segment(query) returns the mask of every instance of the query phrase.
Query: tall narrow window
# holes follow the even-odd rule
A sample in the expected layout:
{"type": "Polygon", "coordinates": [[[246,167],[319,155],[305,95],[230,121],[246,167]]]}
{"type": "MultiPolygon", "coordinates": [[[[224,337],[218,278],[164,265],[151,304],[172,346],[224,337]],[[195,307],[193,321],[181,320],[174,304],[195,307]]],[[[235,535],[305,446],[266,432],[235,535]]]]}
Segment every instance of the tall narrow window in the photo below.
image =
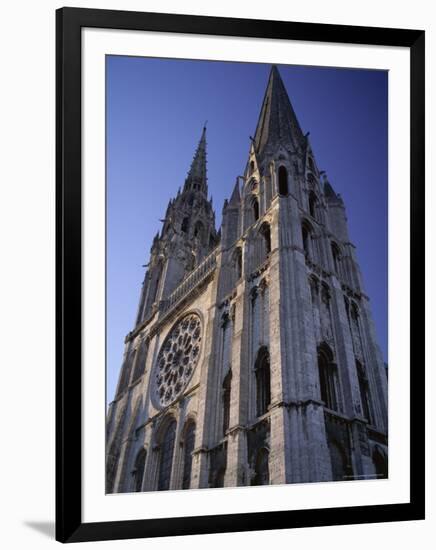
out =
{"type": "Polygon", "coordinates": [[[162,440],[160,451],[159,476],[158,481],[158,490],[168,490],[170,485],[172,467],[174,447],[176,427],[176,421],[172,419],[166,430],[162,440]]]}
{"type": "Polygon", "coordinates": [[[257,416],[263,416],[268,410],[271,400],[270,375],[270,361],[268,349],[263,345],[258,351],[255,364],[256,382],[256,396],[257,416]]]}
{"type": "Polygon", "coordinates": [[[198,238],[198,240],[202,243],[204,240],[204,229],[203,224],[199,221],[198,221],[195,226],[194,231],[194,237],[198,238]]]}
{"type": "Polygon", "coordinates": [[[135,461],[134,478],[134,491],[139,493],[142,489],[142,486],[145,468],[146,453],[145,449],[141,449],[138,453],[135,461]]]}
{"type": "Polygon", "coordinates": [[[334,270],[336,274],[340,275],[340,252],[339,248],[337,244],[333,242],[331,245],[332,254],[333,260],[334,270]]]}
{"type": "Polygon", "coordinates": [[[305,254],[307,258],[312,259],[312,228],[310,224],[309,224],[307,220],[304,220],[302,224],[302,235],[303,247],[305,254]]]}
{"type": "Polygon", "coordinates": [[[192,421],[190,421],[187,426],[185,430],[184,443],[184,457],[183,474],[183,478],[182,489],[189,489],[191,482],[192,460],[192,453],[194,449],[195,441],[195,423],[192,421]]]}
{"type": "Polygon", "coordinates": [[[234,258],[235,267],[236,275],[236,279],[239,280],[242,276],[242,249],[238,246],[235,251],[234,258]]]}
{"type": "Polygon", "coordinates": [[[361,399],[363,416],[371,423],[372,419],[370,402],[369,391],[369,386],[368,381],[365,370],[362,364],[358,361],[356,361],[356,365],[359,387],[361,399]]]}
{"type": "Polygon", "coordinates": [[[255,164],[253,160],[250,161],[249,169],[249,173],[251,174],[253,173],[255,168],[255,164]]]}
{"type": "Polygon", "coordinates": [[[325,402],[326,407],[333,410],[337,410],[336,372],[336,368],[332,361],[333,357],[331,350],[327,345],[322,345],[318,350],[318,364],[320,384],[321,400],[325,402]]]}
{"type": "Polygon", "coordinates": [[[134,372],[132,376],[132,382],[137,380],[141,376],[144,374],[145,370],[148,347],[148,344],[143,340],[139,345],[139,351],[136,358],[134,372]]]}
{"type": "Polygon", "coordinates": [[[252,205],[254,221],[257,221],[259,218],[259,203],[257,197],[254,197],[252,201],[252,205]]]}
{"type": "Polygon", "coordinates": [[[253,479],[252,477],[251,485],[256,486],[265,485],[269,485],[269,453],[267,449],[261,448],[257,454],[255,465],[255,473],[253,479]]]}
{"type": "Polygon", "coordinates": [[[230,408],[231,386],[231,381],[232,375],[230,370],[226,376],[223,383],[223,391],[222,395],[223,407],[223,435],[225,436],[230,424],[230,408]]]}
{"type": "Polygon", "coordinates": [[[288,194],[288,174],[286,169],[284,166],[280,166],[278,173],[278,182],[279,194],[282,196],[287,196],[288,194]]]}
{"type": "Polygon", "coordinates": [[[268,254],[271,252],[271,236],[270,227],[268,223],[263,223],[260,229],[260,232],[263,237],[265,246],[265,253],[268,254]]]}
{"type": "Polygon", "coordinates": [[[181,229],[182,231],[186,233],[188,232],[189,224],[189,218],[187,217],[185,217],[182,222],[181,229]]]}
{"type": "Polygon", "coordinates": [[[310,191],[309,196],[309,211],[310,215],[314,218],[316,218],[316,212],[317,198],[316,194],[312,191],[310,191]]]}

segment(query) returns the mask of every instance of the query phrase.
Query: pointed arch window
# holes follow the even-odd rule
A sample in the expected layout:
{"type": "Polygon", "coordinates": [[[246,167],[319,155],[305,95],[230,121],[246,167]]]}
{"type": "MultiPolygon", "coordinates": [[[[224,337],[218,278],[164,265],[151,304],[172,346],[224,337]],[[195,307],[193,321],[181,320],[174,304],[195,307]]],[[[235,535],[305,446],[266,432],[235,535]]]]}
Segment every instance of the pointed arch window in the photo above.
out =
{"type": "Polygon", "coordinates": [[[194,237],[199,238],[197,239],[201,242],[203,242],[204,238],[204,229],[203,224],[199,221],[198,221],[195,226],[194,231],[194,237]]]}
{"type": "Polygon", "coordinates": [[[312,241],[313,231],[312,227],[308,221],[304,220],[302,224],[302,235],[303,247],[306,258],[312,259],[312,241]]]}
{"type": "Polygon", "coordinates": [[[331,246],[333,261],[334,270],[336,274],[340,275],[340,262],[341,258],[340,254],[340,250],[338,246],[335,242],[331,242],[331,246]]]}
{"type": "Polygon", "coordinates": [[[288,194],[288,173],[285,167],[284,166],[280,166],[278,172],[278,182],[279,194],[282,196],[287,196],[288,194]]]}
{"type": "Polygon", "coordinates": [[[232,374],[230,370],[225,377],[223,383],[222,389],[223,389],[222,393],[223,411],[223,436],[225,436],[229,428],[230,422],[231,385],[232,374]]]}
{"type": "Polygon", "coordinates": [[[251,160],[249,166],[249,173],[252,174],[254,172],[255,168],[255,164],[253,160],[251,160]]]}
{"type": "Polygon", "coordinates": [[[192,460],[192,454],[194,449],[195,441],[195,424],[193,421],[189,421],[185,429],[184,442],[184,455],[183,472],[183,476],[182,489],[189,489],[191,484],[192,460]]]}
{"type": "Polygon", "coordinates": [[[270,375],[270,359],[268,349],[263,345],[258,351],[255,363],[256,385],[256,403],[257,415],[258,417],[264,415],[268,410],[271,400],[270,375]]]}
{"type": "Polygon", "coordinates": [[[252,477],[251,485],[256,486],[265,485],[269,485],[269,451],[265,448],[261,448],[258,452],[256,457],[255,468],[255,473],[253,479],[252,477]]]}
{"type": "Polygon", "coordinates": [[[189,224],[189,218],[187,217],[185,217],[182,222],[181,229],[182,231],[186,233],[188,232],[189,224]]]}
{"type": "Polygon", "coordinates": [[[139,493],[142,489],[145,467],[146,458],[147,454],[145,449],[143,447],[138,453],[135,461],[135,465],[133,473],[134,477],[134,491],[139,493]]]}
{"type": "Polygon", "coordinates": [[[371,425],[372,422],[371,407],[369,391],[369,385],[364,366],[360,362],[356,360],[356,367],[358,379],[361,400],[362,406],[362,414],[367,420],[371,425]]]}
{"type": "Polygon", "coordinates": [[[259,203],[257,197],[254,197],[252,200],[252,209],[253,213],[254,221],[257,221],[259,218],[259,203]]]}
{"type": "Polygon", "coordinates": [[[309,201],[308,199],[309,205],[309,212],[311,216],[312,217],[316,219],[317,197],[314,191],[310,191],[309,194],[309,201]]]}
{"type": "Polygon", "coordinates": [[[173,458],[175,438],[176,428],[176,420],[171,420],[164,433],[160,448],[159,466],[158,489],[159,491],[164,490],[168,490],[170,486],[173,458]]]}
{"type": "Polygon", "coordinates": [[[241,247],[237,247],[235,250],[234,257],[234,263],[236,275],[236,280],[239,280],[242,276],[242,251],[241,247]]]}
{"type": "Polygon", "coordinates": [[[148,348],[148,343],[144,340],[139,344],[139,351],[136,358],[134,372],[132,378],[132,382],[136,381],[139,378],[144,374],[145,370],[147,356],[148,348]]]}
{"type": "Polygon", "coordinates": [[[268,254],[271,252],[271,238],[270,225],[267,223],[263,223],[260,229],[260,234],[263,236],[265,248],[265,253],[268,254]]]}
{"type": "Polygon", "coordinates": [[[327,344],[323,344],[318,349],[318,365],[320,385],[321,400],[324,402],[326,407],[332,410],[338,410],[338,406],[336,376],[336,367],[333,361],[333,355],[331,350],[327,344]]]}

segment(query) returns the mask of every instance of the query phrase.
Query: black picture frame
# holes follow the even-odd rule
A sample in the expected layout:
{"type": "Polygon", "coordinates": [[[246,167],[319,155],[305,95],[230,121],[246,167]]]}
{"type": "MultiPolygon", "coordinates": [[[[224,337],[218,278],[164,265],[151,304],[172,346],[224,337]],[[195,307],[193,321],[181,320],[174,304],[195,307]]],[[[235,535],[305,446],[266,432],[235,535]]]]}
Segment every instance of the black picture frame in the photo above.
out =
{"type": "Polygon", "coordinates": [[[63,542],[73,542],[227,532],[424,519],[425,482],[424,477],[424,180],[425,175],[424,158],[424,73],[425,31],[400,29],[287,22],[71,8],[61,8],[56,12],[56,150],[57,210],[56,313],[57,369],[56,392],[56,540],[63,542]],[[411,322],[410,395],[411,400],[410,437],[410,503],[270,512],[87,523],[82,523],[81,412],[82,295],[81,162],[81,56],[82,46],[81,31],[83,27],[277,39],[406,47],[410,49],[411,74],[410,78],[411,170],[410,176],[411,202],[411,322]]]}

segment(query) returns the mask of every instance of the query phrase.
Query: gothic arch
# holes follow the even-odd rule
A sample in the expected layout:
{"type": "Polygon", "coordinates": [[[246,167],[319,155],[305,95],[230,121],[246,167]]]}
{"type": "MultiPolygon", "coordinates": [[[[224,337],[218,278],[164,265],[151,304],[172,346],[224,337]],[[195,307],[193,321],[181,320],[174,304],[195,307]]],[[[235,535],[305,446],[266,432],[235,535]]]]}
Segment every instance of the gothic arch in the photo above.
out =
{"type": "Polygon", "coordinates": [[[181,227],[181,231],[187,233],[189,229],[189,217],[185,217],[182,222],[181,227]]]}
{"type": "Polygon", "coordinates": [[[137,356],[136,354],[135,366],[134,371],[132,377],[132,382],[136,381],[139,378],[144,374],[145,370],[146,363],[148,351],[148,342],[144,337],[138,345],[137,356]]]}
{"type": "Polygon", "coordinates": [[[222,428],[223,436],[225,436],[229,428],[230,424],[230,414],[231,394],[231,390],[232,372],[233,371],[229,370],[224,378],[222,386],[222,397],[223,417],[222,428]]]}
{"type": "Polygon", "coordinates": [[[183,456],[183,468],[182,489],[189,489],[191,484],[192,470],[192,454],[194,450],[195,446],[196,424],[194,419],[191,417],[186,420],[183,430],[182,434],[183,456]]]}
{"type": "Polygon", "coordinates": [[[256,413],[258,417],[263,416],[268,410],[271,400],[271,385],[270,362],[270,357],[268,349],[266,346],[261,346],[257,353],[254,367],[256,379],[256,413]]]}
{"type": "Polygon", "coordinates": [[[267,256],[271,251],[271,233],[270,226],[268,222],[264,222],[259,229],[259,234],[262,236],[264,244],[264,248],[265,256],[267,256]]]}
{"type": "Polygon", "coordinates": [[[361,401],[362,407],[362,414],[369,424],[373,423],[372,422],[372,414],[371,403],[368,380],[365,367],[359,360],[356,360],[356,368],[358,380],[361,401]]]}
{"type": "Polygon", "coordinates": [[[308,220],[304,218],[301,223],[302,236],[303,248],[306,258],[313,259],[313,240],[314,230],[312,224],[308,220]]]}
{"type": "Polygon", "coordinates": [[[236,280],[237,282],[242,276],[242,266],[243,268],[242,260],[243,262],[242,253],[242,249],[239,245],[238,247],[236,247],[233,253],[232,258],[233,267],[235,272],[236,280]]]}
{"type": "Polygon", "coordinates": [[[308,279],[311,292],[312,304],[315,304],[318,295],[320,283],[318,278],[315,275],[311,274],[308,279]]]}
{"type": "Polygon", "coordinates": [[[147,453],[146,448],[142,447],[137,454],[135,460],[133,473],[133,484],[134,482],[133,488],[134,492],[138,492],[142,491],[143,480],[144,476],[147,453]]]}
{"type": "Polygon", "coordinates": [[[333,353],[330,347],[327,343],[323,342],[318,348],[317,357],[319,378],[320,382],[320,393],[321,399],[325,404],[328,409],[334,410],[338,410],[338,398],[337,377],[336,366],[333,362],[333,353]]]}
{"type": "Polygon", "coordinates": [[[256,221],[258,220],[260,216],[259,203],[257,196],[253,195],[251,199],[251,207],[254,221],[256,221]]]}
{"type": "Polygon", "coordinates": [[[317,214],[318,198],[316,194],[312,189],[311,191],[309,191],[308,199],[309,213],[312,218],[317,219],[317,214]]]}
{"type": "Polygon", "coordinates": [[[281,165],[278,170],[278,189],[279,195],[283,196],[287,196],[289,192],[288,177],[288,172],[285,166],[281,165]]]}
{"type": "Polygon", "coordinates": [[[331,249],[333,261],[333,265],[335,273],[338,275],[342,274],[341,273],[340,263],[341,261],[341,253],[340,246],[335,241],[331,241],[331,249]]]}
{"type": "Polygon", "coordinates": [[[200,242],[200,243],[204,244],[205,238],[205,229],[203,223],[199,220],[195,223],[194,230],[194,237],[196,237],[200,242]]]}
{"type": "Polygon", "coordinates": [[[157,490],[168,490],[170,487],[173,467],[177,422],[173,415],[167,415],[162,421],[156,433],[156,439],[158,442],[158,467],[157,490]]]}

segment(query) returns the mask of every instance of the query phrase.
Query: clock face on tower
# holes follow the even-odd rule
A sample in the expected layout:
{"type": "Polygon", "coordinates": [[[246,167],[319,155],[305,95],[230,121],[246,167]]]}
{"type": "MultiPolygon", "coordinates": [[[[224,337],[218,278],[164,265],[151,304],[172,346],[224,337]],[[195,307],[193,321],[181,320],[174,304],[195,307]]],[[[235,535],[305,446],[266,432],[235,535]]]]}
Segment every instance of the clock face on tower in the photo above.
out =
{"type": "Polygon", "coordinates": [[[200,355],[202,335],[202,326],[200,318],[196,313],[190,313],[182,318],[174,325],[165,339],[160,349],[155,369],[155,385],[159,404],[164,407],[172,403],[179,397],[186,387],[190,380],[197,363],[200,355]]]}

